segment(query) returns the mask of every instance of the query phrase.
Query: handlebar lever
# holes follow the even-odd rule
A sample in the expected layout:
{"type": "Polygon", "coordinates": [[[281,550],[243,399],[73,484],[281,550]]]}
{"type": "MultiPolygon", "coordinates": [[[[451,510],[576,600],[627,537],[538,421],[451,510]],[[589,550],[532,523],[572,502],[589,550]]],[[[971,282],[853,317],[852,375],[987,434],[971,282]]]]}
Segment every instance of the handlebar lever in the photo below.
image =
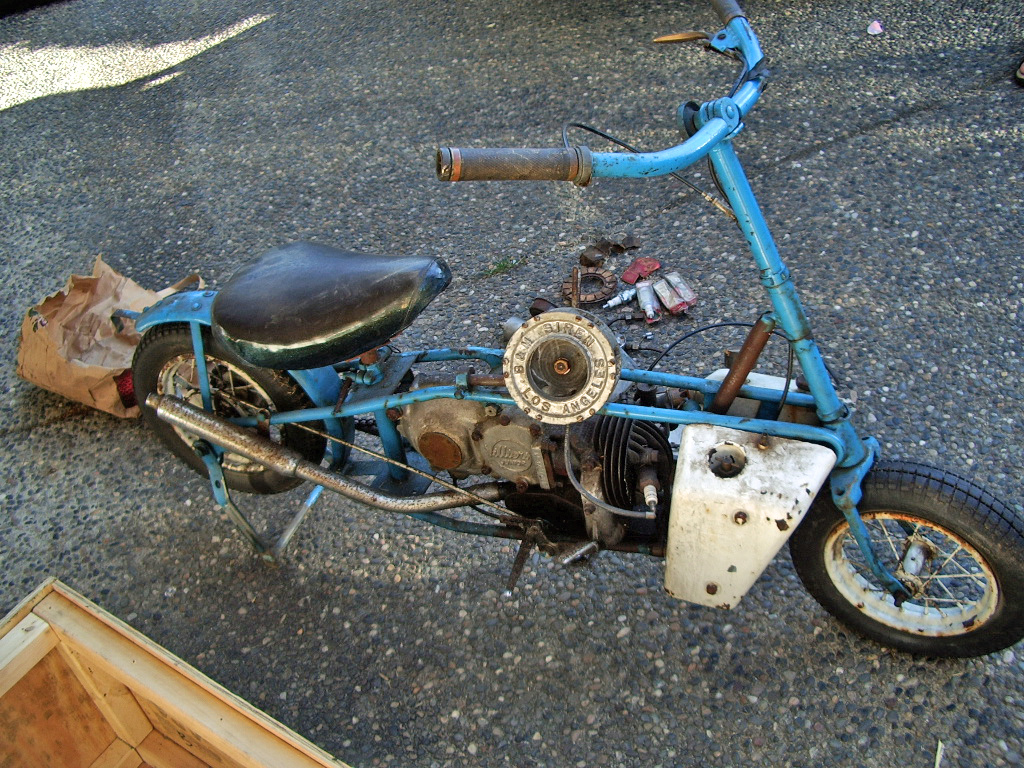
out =
{"type": "Polygon", "coordinates": [[[684,31],[686,32],[664,35],[653,39],[653,43],[664,44],[684,43],[693,42],[704,42],[705,46],[712,36],[709,33],[698,31],[684,31]]]}

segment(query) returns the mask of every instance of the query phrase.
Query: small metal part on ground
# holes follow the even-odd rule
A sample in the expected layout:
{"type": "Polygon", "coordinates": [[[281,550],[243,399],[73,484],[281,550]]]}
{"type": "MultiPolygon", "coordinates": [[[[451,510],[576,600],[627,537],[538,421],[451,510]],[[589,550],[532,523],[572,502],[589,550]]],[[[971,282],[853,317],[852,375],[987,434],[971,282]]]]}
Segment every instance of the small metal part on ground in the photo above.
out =
{"type": "Polygon", "coordinates": [[[640,247],[640,243],[638,239],[632,235],[628,235],[619,240],[614,240],[602,239],[594,243],[594,247],[601,251],[607,255],[618,254],[630,250],[636,249],[640,247]]]}
{"type": "Polygon", "coordinates": [[[592,245],[586,248],[581,254],[579,258],[580,265],[586,267],[602,267],[608,255],[608,254],[592,245]]]}
{"type": "MultiPolygon", "coordinates": [[[[606,269],[595,267],[579,267],[578,272],[578,305],[583,306],[602,304],[615,294],[617,286],[617,279],[613,273],[606,269]]],[[[571,276],[563,283],[561,293],[565,300],[571,302],[575,288],[574,281],[571,276]]]]}
{"type": "Polygon", "coordinates": [[[603,265],[605,259],[613,255],[620,254],[639,248],[640,244],[638,239],[630,234],[617,241],[606,239],[601,239],[590,245],[581,253],[579,260],[581,265],[587,267],[599,267],[603,265]]]}
{"type": "Polygon", "coordinates": [[[536,297],[531,304],[529,309],[529,313],[532,317],[542,313],[556,308],[556,305],[550,301],[541,297],[536,297]]]}

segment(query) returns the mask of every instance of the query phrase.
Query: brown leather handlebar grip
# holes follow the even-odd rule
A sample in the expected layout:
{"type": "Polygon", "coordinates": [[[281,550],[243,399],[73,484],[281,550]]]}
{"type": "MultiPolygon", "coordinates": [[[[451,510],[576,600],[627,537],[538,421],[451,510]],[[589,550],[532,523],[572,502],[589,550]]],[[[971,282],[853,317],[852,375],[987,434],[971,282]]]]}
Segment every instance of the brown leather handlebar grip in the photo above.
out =
{"type": "Polygon", "coordinates": [[[492,148],[488,149],[470,148],[440,147],[436,155],[436,170],[438,178],[443,181],[476,181],[531,180],[569,181],[581,186],[588,184],[592,173],[591,151],[586,147],[550,148],[492,148]]]}

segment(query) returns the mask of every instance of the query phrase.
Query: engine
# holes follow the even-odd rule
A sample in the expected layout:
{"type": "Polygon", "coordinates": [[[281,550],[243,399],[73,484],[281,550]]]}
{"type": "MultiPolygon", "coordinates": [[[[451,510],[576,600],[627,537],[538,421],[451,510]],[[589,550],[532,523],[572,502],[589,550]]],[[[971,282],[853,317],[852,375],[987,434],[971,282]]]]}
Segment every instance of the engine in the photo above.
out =
{"type": "MultiPolygon", "coordinates": [[[[401,416],[399,431],[435,470],[447,470],[455,479],[484,474],[514,482],[517,489],[504,500],[507,508],[522,515],[543,519],[556,531],[614,546],[627,539],[651,543],[665,538],[674,467],[673,453],[663,426],[635,420],[597,415],[606,402],[627,397],[628,385],[617,378],[623,357],[613,336],[599,320],[578,309],[560,309],[542,313],[528,321],[511,336],[503,359],[503,379],[517,407],[491,405],[470,400],[440,399],[409,405],[401,416]]],[[[414,389],[444,382],[424,379],[415,381],[414,389]]]]}

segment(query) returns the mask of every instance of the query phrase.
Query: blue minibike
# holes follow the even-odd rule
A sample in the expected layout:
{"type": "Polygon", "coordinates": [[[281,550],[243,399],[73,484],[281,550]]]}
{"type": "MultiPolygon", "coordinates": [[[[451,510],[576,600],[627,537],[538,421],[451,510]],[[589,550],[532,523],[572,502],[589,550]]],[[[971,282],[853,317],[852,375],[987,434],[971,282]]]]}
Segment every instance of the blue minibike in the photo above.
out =
{"type": "Polygon", "coordinates": [[[756,321],[729,368],[705,378],[638,368],[599,316],[573,305],[540,311],[511,331],[505,349],[479,347],[400,351],[393,341],[450,282],[450,271],[440,258],[367,255],[303,241],[275,249],[237,272],[220,290],[180,292],[131,317],[143,335],[131,372],[144,419],[169,449],[210,480],[215,499],[263,557],[277,560],[324,489],[453,531],[521,541],[507,588],[511,591],[534,547],[569,564],[608,550],[664,557],[666,590],[678,599],[721,608],[734,608],[786,542],[802,583],[831,614],[870,639],[909,652],[934,656],[975,656],[1008,647],[1024,636],[1024,523],[1010,508],[964,478],[925,465],[880,460],[877,440],[859,436],[811,334],[809,323],[733,147],[769,76],[759,43],[741,8],[730,0],[715,0],[721,32],[663,37],[660,42],[696,41],[739,62],[741,73],[729,96],[678,110],[684,142],[663,152],[593,152],[583,145],[544,149],[439,149],[436,172],[443,181],[560,180],[585,185],[598,178],[644,178],[675,173],[706,157],[748,243],[772,308],[756,321]],[[230,490],[276,494],[308,480],[315,487],[274,541],[262,537],[232,500],[230,490]],[[803,378],[766,376],[752,370],[771,336],[783,336],[803,378]]]}

